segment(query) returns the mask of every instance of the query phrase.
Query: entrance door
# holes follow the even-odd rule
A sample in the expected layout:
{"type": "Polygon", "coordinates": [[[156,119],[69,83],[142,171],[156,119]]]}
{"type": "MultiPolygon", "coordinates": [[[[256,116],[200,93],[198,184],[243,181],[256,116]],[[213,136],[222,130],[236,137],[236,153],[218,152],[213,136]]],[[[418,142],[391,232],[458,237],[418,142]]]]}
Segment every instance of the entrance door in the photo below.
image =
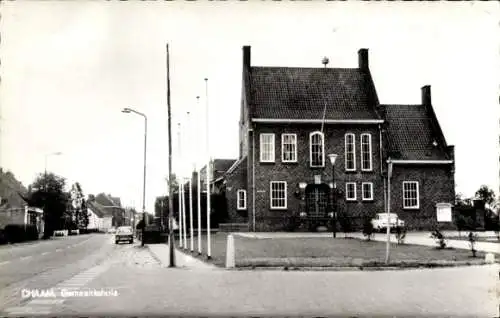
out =
{"type": "Polygon", "coordinates": [[[326,218],[328,211],[328,200],[330,188],[324,184],[318,185],[308,185],[306,189],[306,204],[307,214],[309,218],[326,218]]]}

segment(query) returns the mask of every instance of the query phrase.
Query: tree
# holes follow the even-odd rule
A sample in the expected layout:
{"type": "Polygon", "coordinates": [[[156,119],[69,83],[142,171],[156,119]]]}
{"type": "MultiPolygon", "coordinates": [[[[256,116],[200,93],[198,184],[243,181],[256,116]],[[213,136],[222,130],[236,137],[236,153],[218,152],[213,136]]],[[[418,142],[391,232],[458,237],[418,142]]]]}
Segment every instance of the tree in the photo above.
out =
{"type": "Polygon", "coordinates": [[[495,196],[494,191],[487,186],[486,185],[482,185],[480,188],[475,194],[477,198],[482,200],[487,204],[490,206],[495,202],[495,196]]]}
{"type": "Polygon", "coordinates": [[[45,224],[44,227],[44,233],[43,238],[47,239],[51,237],[54,230],[62,228],[64,224],[64,215],[67,209],[68,197],[64,191],[65,185],[65,179],[52,173],[46,174],[39,174],[29,188],[31,191],[28,193],[27,200],[30,205],[44,209],[43,219],[45,224]]]}
{"type": "Polygon", "coordinates": [[[72,211],[71,220],[75,223],[75,227],[79,229],[81,228],[85,229],[88,224],[88,215],[85,202],[85,197],[81,185],[77,181],[72,187],[70,192],[71,194],[72,207],[72,211]]]}

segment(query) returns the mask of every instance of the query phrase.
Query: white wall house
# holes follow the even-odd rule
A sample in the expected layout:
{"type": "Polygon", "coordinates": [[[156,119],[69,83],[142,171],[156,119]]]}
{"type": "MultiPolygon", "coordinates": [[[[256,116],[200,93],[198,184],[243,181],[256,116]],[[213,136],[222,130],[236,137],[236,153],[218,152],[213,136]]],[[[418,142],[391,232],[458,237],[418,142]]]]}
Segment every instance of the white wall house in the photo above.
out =
{"type": "Polygon", "coordinates": [[[107,232],[112,226],[112,216],[103,215],[99,210],[94,208],[95,207],[88,207],[87,209],[89,216],[89,222],[87,228],[90,229],[96,229],[101,232],[107,232]]]}

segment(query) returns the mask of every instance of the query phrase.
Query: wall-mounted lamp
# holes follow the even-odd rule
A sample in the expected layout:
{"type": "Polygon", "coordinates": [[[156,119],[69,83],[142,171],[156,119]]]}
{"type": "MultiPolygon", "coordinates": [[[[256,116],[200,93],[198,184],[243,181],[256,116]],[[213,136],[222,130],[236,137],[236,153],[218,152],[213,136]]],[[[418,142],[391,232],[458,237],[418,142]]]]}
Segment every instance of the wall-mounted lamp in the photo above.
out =
{"type": "Polygon", "coordinates": [[[306,188],[307,184],[308,183],[302,182],[299,183],[299,187],[302,191],[303,190],[306,188]]]}

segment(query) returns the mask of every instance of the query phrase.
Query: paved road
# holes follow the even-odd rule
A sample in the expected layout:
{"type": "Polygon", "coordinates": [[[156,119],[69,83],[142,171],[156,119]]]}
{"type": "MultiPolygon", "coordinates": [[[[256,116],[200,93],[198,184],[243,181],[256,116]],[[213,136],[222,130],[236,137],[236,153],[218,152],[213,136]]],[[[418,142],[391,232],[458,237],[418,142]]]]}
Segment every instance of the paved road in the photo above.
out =
{"type": "MultiPolygon", "coordinates": [[[[135,315],[140,316],[161,314],[178,316],[182,314],[196,315],[275,316],[281,315],[296,316],[318,316],[333,315],[365,317],[388,316],[409,317],[493,317],[498,314],[496,287],[498,276],[497,266],[378,272],[295,272],[273,271],[205,271],[189,269],[171,269],[163,267],[154,259],[147,248],[141,248],[137,244],[116,246],[109,236],[93,236],[75,249],[86,249],[89,254],[76,263],[68,264],[74,275],[54,275],[45,285],[57,290],[55,298],[38,298],[5,307],[0,307],[0,316],[9,315],[16,316],[50,313],[54,316],[71,315],[135,315]],[[70,296],[61,297],[60,290],[72,288],[79,290],[102,290],[110,294],[100,297],[70,296]]],[[[39,275],[35,275],[30,281],[39,281],[39,275]]],[[[65,257],[59,257],[59,263],[64,262],[65,257]]]]}

